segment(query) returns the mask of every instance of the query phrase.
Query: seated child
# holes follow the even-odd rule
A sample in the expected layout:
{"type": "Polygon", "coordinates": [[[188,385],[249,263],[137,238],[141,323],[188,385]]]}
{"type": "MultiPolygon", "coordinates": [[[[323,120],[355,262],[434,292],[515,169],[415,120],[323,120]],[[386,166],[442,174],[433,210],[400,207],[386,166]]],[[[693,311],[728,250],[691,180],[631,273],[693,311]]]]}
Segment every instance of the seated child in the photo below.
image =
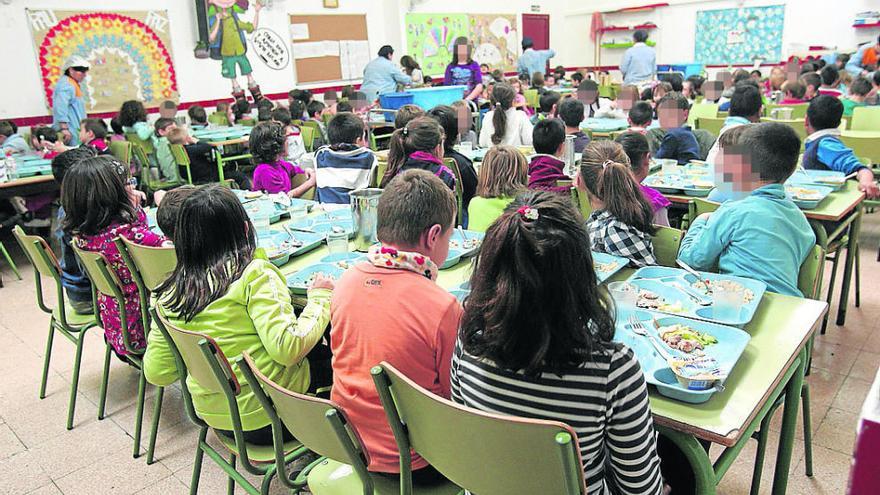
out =
{"type": "Polygon", "coordinates": [[[797,105],[806,103],[805,97],[806,87],[801,81],[786,81],[782,86],[782,90],[784,95],[779,104],[786,105],[797,105]]]}
{"type": "Polygon", "coordinates": [[[564,124],[566,135],[570,135],[574,136],[574,149],[575,153],[581,153],[590,141],[590,137],[579,128],[580,124],[584,119],[584,104],[575,98],[565,98],[558,106],[558,115],[564,124]]]}
{"type": "Polygon", "coordinates": [[[112,132],[109,137],[111,142],[116,141],[125,141],[125,137],[123,127],[121,123],[118,114],[110,119],[110,128],[112,132]]]}
{"type": "Polygon", "coordinates": [[[313,95],[309,90],[297,89],[289,91],[289,97],[288,102],[291,109],[291,115],[294,120],[304,120],[308,119],[307,106],[313,99],[313,95]],[[300,102],[302,105],[302,112],[293,112],[292,109],[294,102],[300,102]]]}
{"type": "Polygon", "coordinates": [[[681,244],[678,258],[698,270],[711,270],[717,266],[719,273],[755,279],[766,283],[770,291],[782,294],[801,297],[797,284],[800,266],[816,242],[815,236],[802,211],[785,194],[784,183],[795,170],[800,148],[800,140],[792,128],[782,123],[768,122],[750,126],[741,136],[739,150],[746,164],[751,167],[752,194],[745,199],[726,202],[714,213],[701,215],[693,221],[681,244]]]}
{"type": "Polygon", "coordinates": [[[316,137],[314,145],[315,148],[322,146],[327,142],[326,129],[322,118],[325,112],[326,106],[321,101],[313,100],[307,104],[308,121],[317,123],[320,133],[316,137]]]}
{"type": "Polygon", "coordinates": [[[107,135],[108,130],[105,123],[102,119],[94,118],[82,119],[80,126],[79,141],[85,145],[95,148],[99,154],[109,154],[109,146],[105,139],[107,135]]]}
{"type": "Polygon", "coordinates": [[[320,148],[315,154],[315,169],[317,189],[316,198],[320,203],[350,204],[349,193],[354,190],[369,187],[372,174],[378,163],[376,156],[366,145],[364,121],[351,112],[340,112],[335,115],[328,125],[328,138],[331,144],[320,148]]]}
{"type": "Polygon", "coordinates": [[[170,131],[178,127],[173,119],[161,117],[154,123],[156,140],[155,145],[156,157],[162,177],[166,180],[173,182],[178,181],[180,177],[176,161],[171,153],[167,136],[170,131]]]}
{"type": "Polygon", "coordinates": [[[323,93],[323,99],[325,106],[326,104],[325,114],[336,115],[337,111],[337,106],[339,97],[336,91],[332,90],[328,90],[323,93]]]}
{"type": "MultiPolygon", "coordinates": [[[[166,133],[166,138],[169,144],[176,145],[182,145],[187,154],[190,164],[190,172],[193,182],[198,184],[219,181],[216,164],[212,158],[212,146],[204,142],[199,141],[190,135],[184,127],[175,127],[166,133]]],[[[181,168],[177,171],[180,177],[186,177],[186,171],[181,168]]],[[[225,173],[224,176],[228,178],[233,178],[225,173]]]]}
{"type": "Polygon", "coordinates": [[[594,118],[622,119],[621,120],[627,119],[629,111],[635,102],[639,101],[639,96],[638,87],[631,85],[626,85],[621,88],[616,100],[610,101],[607,106],[602,107],[594,113],[594,118]]]}
{"type": "Polygon", "coordinates": [[[298,100],[295,100],[291,102],[289,109],[292,121],[295,125],[299,125],[307,119],[298,116],[306,112],[306,106],[303,102],[298,100]]]}
{"type": "Polygon", "coordinates": [[[804,169],[831,170],[842,172],[847,175],[855,173],[860,184],[859,189],[865,193],[871,199],[880,197],[880,190],[874,180],[873,172],[858,160],[853,151],[841,141],[839,128],[843,112],[843,103],[834,96],[820,95],[811,101],[807,111],[805,125],[808,135],[805,141],[805,147],[802,161],[804,169]]]}
{"type": "Polygon", "coordinates": [[[565,77],[566,71],[563,65],[558,65],[553,69],[553,73],[558,84],[563,84],[565,81],[565,77]]]}
{"type": "Polygon", "coordinates": [[[654,111],[649,102],[643,101],[636,101],[628,113],[629,131],[638,133],[644,135],[648,132],[648,128],[652,122],[654,111]]]}
{"type": "Polygon", "coordinates": [[[715,80],[717,81],[705,81],[702,87],[704,94],[704,103],[718,103],[720,100],[724,91],[723,82],[715,80]]]}
{"type": "Polygon", "coordinates": [[[518,78],[510,78],[507,82],[513,87],[516,94],[513,105],[515,108],[524,112],[531,117],[535,113],[534,110],[529,107],[522,90],[522,84],[518,78]]]}
{"type": "MultiPolygon", "coordinates": [[[[428,115],[439,123],[444,132],[444,158],[452,158],[456,163],[461,177],[462,197],[462,207],[465,213],[471,200],[475,195],[478,181],[477,174],[471,159],[455,150],[454,146],[458,141],[458,128],[457,113],[451,106],[439,105],[429,111],[428,115]]],[[[464,216],[465,222],[464,226],[468,226],[466,213],[464,216]]]]}
{"type": "Polygon", "coordinates": [[[68,149],[59,139],[57,131],[51,127],[42,126],[31,128],[31,148],[45,159],[52,159],[60,153],[68,149]]]}
{"type": "Polygon", "coordinates": [[[451,107],[456,110],[458,118],[458,130],[459,142],[471,142],[475,147],[478,143],[478,137],[473,128],[473,115],[469,103],[464,100],[457,100],[451,104],[451,107]]]}
{"type": "Polygon", "coordinates": [[[558,105],[561,100],[561,94],[554,91],[548,91],[539,97],[539,111],[532,115],[529,120],[532,125],[534,125],[543,120],[550,118],[556,118],[558,111],[558,105]]]}
{"type": "MultiPolygon", "coordinates": [[[[61,280],[66,295],[66,299],[72,309],[79,314],[92,314],[93,310],[91,286],[89,279],[82,270],[71,246],[73,236],[64,231],[63,226],[65,217],[64,206],[58,206],[56,228],[54,233],[61,255],[58,261],[61,269],[61,280]]],[[[96,156],[94,148],[85,147],[76,147],[63,152],[52,159],[52,171],[54,180],[60,187],[63,183],[66,172],[82,161],[96,156]]]]}
{"type": "Polygon", "coordinates": [[[147,112],[142,102],[135,100],[129,100],[122,104],[119,114],[119,121],[123,128],[125,134],[131,133],[136,134],[139,139],[143,141],[152,140],[154,137],[154,128],[147,123],[147,112]]]}
{"type": "Polygon", "coordinates": [[[264,191],[270,194],[282,192],[291,197],[299,197],[316,185],[313,170],[305,170],[282,159],[286,156],[286,134],[282,125],[276,122],[270,122],[258,123],[253,129],[249,137],[249,148],[253,156],[253,161],[256,165],[253,176],[252,191],[264,191]],[[305,182],[296,188],[292,187],[292,178],[298,174],[305,174],[306,178],[305,182]]]}
{"type": "Polygon", "coordinates": [[[654,210],[631,173],[627,157],[621,145],[611,140],[592,141],[583,154],[577,186],[588,195],[593,211],[587,221],[592,250],[627,258],[631,266],[640,267],[657,264],[653,250],[652,237],[656,230],[653,224],[654,210]]]}
{"type": "Polygon", "coordinates": [[[650,152],[648,140],[643,134],[631,131],[620,134],[615,141],[622,146],[624,151],[628,157],[633,176],[640,187],[643,194],[650,202],[654,213],[653,224],[663,226],[669,226],[668,211],[671,202],[658,191],[642,183],[649,174],[650,166],[650,152]]]}
{"type": "Polygon", "coordinates": [[[613,303],[595,278],[588,236],[581,217],[568,200],[549,193],[531,191],[519,196],[487,232],[477,266],[470,278],[471,293],[467,301],[453,355],[450,376],[453,401],[479,410],[570,423],[577,435],[581,467],[593,494],[618,493],[660,495],[664,490],[646,382],[635,354],[625,345],[612,340],[615,332],[613,303]]]}
{"type": "Polygon", "coordinates": [[[533,130],[533,143],[536,154],[532,156],[529,166],[529,189],[543,190],[563,194],[568,194],[571,186],[558,186],[557,181],[572,179],[564,173],[565,164],[561,159],[564,153],[565,133],[565,126],[559,119],[547,119],[538,123],[533,130]]]}
{"type": "Polygon", "coordinates": [[[712,162],[715,167],[716,187],[707,195],[707,200],[720,203],[730,200],[742,199],[752,193],[752,166],[744,161],[740,144],[741,135],[749,128],[755,124],[750,123],[733,127],[720,135],[717,142],[717,152],[712,162]]]}
{"type": "Polygon", "coordinates": [[[230,114],[231,116],[231,108],[229,102],[220,102],[216,105],[215,110],[211,115],[210,120],[222,122],[222,125],[228,126],[231,125],[230,114]]]}
{"type": "Polygon", "coordinates": [[[863,106],[867,105],[866,99],[873,89],[871,83],[866,77],[858,77],[850,84],[849,91],[846,97],[841,98],[844,108],[843,117],[852,117],[854,108],[859,106],[863,106]]]}
{"type": "MultiPolygon", "coordinates": [[[[174,244],[178,262],[170,277],[157,291],[157,312],[176,328],[204,333],[211,337],[231,361],[247,351],[260,371],[284,387],[299,393],[305,393],[320,385],[311,382],[309,373],[313,371],[307,355],[321,340],[329,321],[333,282],[322,275],[316,276],[309,289],[305,308],[297,317],[291,304],[285,278],[279,270],[266,260],[255,257],[256,241],[255,229],[238,199],[228,188],[216,184],[194,189],[182,204],[177,218],[174,244]]],[[[177,369],[168,343],[161,331],[154,330],[149,333],[149,343],[144,359],[144,371],[148,381],[159,386],[168,386],[177,380],[177,369]]],[[[201,386],[191,376],[188,383],[196,413],[217,432],[231,438],[233,426],[226,401],[218,398],[217,394],[201,386]]],[[[261,445],[272,445],[270,420],[248,386],[243,386],[237,399],[245,441],[261,445]]],[[[235,365],[230,371],[242,385],[247,383],[235,365]]]]}
{"type": "Polygon", "coordinates": [[[576,98],[582,102],[585,106],[585,118],[591,118],[596,117],[597,112],[603,109],[610,107],[611,102],[608,98],[599,97],[598,92],[599,87],[595,80],[587,79],[578,85],[576,93],[576,98]]]}
{"type": "Polygon", "coordinates": [[[822,81],[821,77],[813,71],[800,76],[799,81],[805,86],[804,100],[808,102],[810,101],[819,95],[819,88],[821,87],[822,81]]]}
{"type": "Polygon", "coordinates": [[[657,110],[659,106],[659,103],[666,94],[674,92],[670,83],[666,82],[660,82],[652,89],[652,93],[651,102],[655,110],[655,116],[657,116],[657,110]]]}
{"type": "Polygon", "coordinates": [[[110,155],[83,159],[68,170],[63,178],[61,201],[65,214],[63,225],[64,232],[72,237],[75,246],[86,251],[99,252],[105,256],[122,285],[127,322],[120,322],[117,300],[99,292],[97,304],[106,340],[120,358],[127,355],[129,351],[123,340],[122,325],[126,325],[132,349],[144,349],[146,342],[137,288],[117,249],[114,239],[120,236],[142,245],[155,247],[171,244],[162,236],[154,233],[149,229],[144,211],[134,204],[127,185],[128,168],[110,155]]]}
{"type": "Polygon", "coordinates": [[[350,102],[346,100],[347,101],[342,101],[338,102],[337,107],[337,113],[354,113],[354,107],[350,102]]]}
{"type": "Polygon", "coordinates": [[[843,94],[839,89],[840,81],[840,74],[834,65],[825,65],[819,73],[821,80],[821,85],[818,91],[818,95],[825,95],[832,96],[839,99],[843,94]]]}
{"type": "Polygon", "coordinates": [[[251,106],[246,98],[238,98],[230,108],[231,112],[231,117],[229,120],[231,125],[253,125],[255,122],[251,115],[251,106]]]}
{"type": "Polygon", "coordinates": [[[173,242],[175,238],[176,227],[182,205],[186,199],[199,189],[193,186],[187,184],[182,186],[169,190],[158,203],[158,207],[156,213],[156,219],[157,225],[167,239],[173,242]]]}
{"type": "Polygon", "coordinates": [[[680,164],[685,164],[692,160],[701,160],[700,148],[692,130],[686,125],[690,106],[687,99],[680,93],[671,92],[665,95],[658,104],[658,113],[660,125],[666,132],[656,153],[656,157],[662,159],[675,159],[680,164]]]}
{"type": "Polygon", "coordinates": [[[11,154],[26,153],[30,150],[24,138],[17,133],[17,129],[11,121],[0,121],[0,157],[4,157],[11,154]]]}
{"type": "Polygon", "coordinates": [[[476,195],[471,201],[468,208],[468,230],[480,232],[485,232],[489,227],[503,212],[518,194],[526,190],[528,181],[528,163],[524,155],[515,146],[499,145],[490,149],[485,155],[481,164],[480,173],[476,195]]]}
{"type": "Polygon", "coordinates": [[[545,84],[545,79],[543,74],[539,72],[535,72],[532,76],[530,89],[537,90],[539,96],[544,94],[547,90],[545,84]]]}
{"type": "MultiPolygon", "coordinates": [[[[368,261],[359,263],[345,272],[338,282],[332,298],[330,340],[333,353],[333,383],[330,398],[341,407],[358,430],[370,461],[367,467],[371,472],[391,474],[396,481],[400,468],[398,450],[369,370],[381,361],[387,361],[420,386],[437,395],[448,398],[451,360],[462,308],[451,294],[436,284],[438,269],[445,262],[456,219],[455,199],[449,188],[429,171],[408,170],[387,184],[378,204],[378,244],[370,248],[368,261]]],[[[442,479],[420,456],[412,455],[413,480],[415,484],[428,484],[427,479],[442,479]]],[[[416,119],[411,124],[429,119],[416,119]]]]}
{"type": "Polygon", "coordinates": [[[289,109],[278,106],[272,113],[272,119],[283,126],[286,137],[287,153],[286,160],[294,164],[299,164],[306,154],[305,144],[302,136],[300,128],[292,124],[291,115],[289,109]]]}
{"type": "Polygon", "coordinates": [[[584,80],[584,74],[580,72],[574,72],[571,76],[571,81],[573,86],[578,87],[584,80]]]}
{"type": "Polygon", "coordinates": [[[205,108],[199,105],[194,105],[188,108],[187,113],[190,120],[190,128],[193,130],[202,130],[209,127],[207,114],[205,108]]]}
{"type": "Polygon", "coordinates": [[[455,189],[455,174],[442,161],[444,154],[443,131],[437,121],[429,117],[418,117],[402,128],[395,130],[390,139],[390,147],[388,157],[388,167],[385,174],[380,183],[380,188],[385,188],[394,178],[405,170],[416,169],[426,170],[437,176],[451,189],[455,189]]]}
{"type": "Polygon", "coordinates": [[[257,122],[264,122],[272,120],[272,111],[274,110],[275,106],[273,102],[267,98],[264,98],[255,103],[257,111],[257,122]]]}
{"type": "Polygon", "coordinates": [[[172,100],[165,100],[160,104],[159,109],[159,114],[160,118],[164,118],[175,119],[177,115],[178,109],[177,103],[172,100]]]}
{"type": "Polygon", "coordinates": [[[400,107],[397,112],[395,117],[394,124],[394,129],[400,129],[404,127],[412,120],[418,117],[425,116],[425,110],[418,106],[413,104],[407,104],[400,107]]]}
{"type": "MultiPolygon", "coordinates": [[[[725,120],[723,126],[720,130],[719,137],[739,126],[759,122],[763,113],[763,103],[759,88],[752,79],[736,84],[730,99],[730,103],[728,116],[725,120]]],[[[716,163],[716,158],[719,153],[720,143],[716,141],[709,150],[707,154],[706,161],[711,164],[716,163]]]]}
{"type": "Polygon", "coordinates": [[[532,125],[525,114],[512,106],[516,94],[511,86],[505,83],[497,83],[492,98],[493,109],[484,116],[479,139],[479,147],[488,148],[494,145],[505,144],[516,146],[532,145],[532,125]]]}

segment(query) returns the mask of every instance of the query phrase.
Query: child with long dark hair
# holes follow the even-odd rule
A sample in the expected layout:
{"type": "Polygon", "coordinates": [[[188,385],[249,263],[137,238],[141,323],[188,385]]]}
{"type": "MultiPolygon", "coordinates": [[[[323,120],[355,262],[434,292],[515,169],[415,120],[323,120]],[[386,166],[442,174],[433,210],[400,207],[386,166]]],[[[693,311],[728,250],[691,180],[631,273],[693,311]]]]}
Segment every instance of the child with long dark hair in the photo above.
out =
{"type": "Polygon", "coordinates": [[[283,159],[287,154],[287,135],[281,123],[271,121],[260,123],[254,127],[249,137],[249,148],[253,156],[253,160],[256,165],[254,172],[252,190],[257,191],[265,191],[271,194],[283,192],[292,197],[299,197],[316,185],[313,171],[303,169],[288,162],[283,159]],[[303,184],[295,188],[292,187],[292,177],[298,174],[305,174],[307,179],[303,184]]]}
{"type": "Polygon", "coordinates": [[[465,95],[465,99],[469,101],[474,101],[481,95],[484,88],[481,71],[479,64],[472,59],[472,47],[469,41],[466,37],[459,37],[454,41],[453,50],[453,59],[447,67],[445,73],[444,84],[448,86],[455,85],[462,85],[466,86],[465,95]]]}
{"type": "Polygon", "coordinates": [[[424,84],[424,77],[422,69],[416,60],[411,55],[405,55],[400,58],[400,63],[403,68],[404,73],[408,75],[412,78],[412,84],[415,86],[420,86],[424,84]]]}
{"type": "Polygon", "coordinates": [[[650,164],[650,152],[649,143],[646,136],[637,132],[624,132],[614,140],[621,145],[628,158],[634,179],[638,182],[643,193],[650,202],[654,212],[653,223],[656,225],[669,226],[668,209],[671,203],[662,193],[642,183],[649,174],[650,164]]]}
{"type": "Polygon", "coordinates": [[[125,133],[136,133],[141,140],[146,140],[154,137],[154,128],[147,123],[147,112],[142,102],[135,100],[129,100],[122,104],[118,117],[120,123],[125,133]]]}
{"type": "Polygon", "coordinates": [[[480,133],[479,142],[480,146],[486,148],[500,144],[504,144],[516,146],[532,145],[532,126],[527,115],[523,112],[516,109],[513,105],[516,93],[510,85],[505,83],[497,83],[494,88],[492,96],[492,103],[493,109],[485,115],[480,133]]]}
{"type": "MultiPolygon", "coordinates": [[[[308,291],[308,302],[298,318],[291,304],[284,275],[267,260],[255,257],[256,242],[255,229],[238,199],[229,189],[219,185],[208,185],[193,191],[180,207],[175,230],[175,247],[177,266],[167,281],[158,288],[157,311],[171,323],[179,328],[204,333],[212,337],[231,361],[246,351],[251,355],[260,371],[286,388],[303,394],[311,388],[313,371],[306,356],[321,339],[330,319],[330,300],[334,283],[318,274],[308,291]]],[[[272,443],[270,420],[236,367],[234,372],[242,386],[242,393],[237,397],[246,441],[267,445],[272,443]]],[[[166,340],[160,332],[152,331],[144,361],[146,379],[155,385],[168,386],[177,379],[176,367],[166,340]]],[[[232,422],[226,402],[190,378],[189,386],[197,413],[212,427],[231,437],[232,422]]]]}
{"type": "Polygon", "coordinates": [[[471,292],[466,301],[450,371],[453,401],[488,412],[567,422],[577,432],[586,484],[591,495],[604,495],[610,493],[660,495],[663,485],[645,379],[634,353],[625,345],[611,341],[615,332],[613,302],[598,284],[593,268],[589,236],[571,202],[548,192],[530,191],[519,196],[487,231],[470,280],[471,292]]]}
{"type": "Polygon", "coordinates": [[[437,121],[429,117],[419,117],[412,120],[403,127],[395,130],[390,139],[390,146],[388,158],[388,167],[380,185],[383,189],[395,177],[405,170],[418,169],[429,171],[439,178],[451,189],[455,189],[455,174],[443,163],[444,151],[444,138],[442,129],[437,121]]]}
{"type": "Polygon", "coordinates": [[[588,221],[592,250],[628,258],[633,266],[639,267],[656,264],[651,237],[656,230],[653,224],[653,208],[640,189],[630,170],[629,159],[620,144],[608,140],[591,142],[583,151],[578,187],[586,189],[593,209],[588,221]]]}
{"type": "Polygon", "coordinates": [[[73,244],[86,251],[98,252],[105,256],[122,285],[125,306],[127,311],[127,322],[120,322],[117,300],[99,293],[97,304],[106,339],[118,355],[128,354],[123,341],[122,326],[127,326],[133,348],[143,348],[146,344],[137,288],[114,243],[115,237],[122,237],[145,246],[160,246],[168,242],[165,238],[149,230],[145,213],[133,200],[132,193],[127,188],[128,167],[110,156],[100,156],[81,160],[66,172],[62,184],[62,205],[64,209],[63,231],[73,237],[73,244]]]}

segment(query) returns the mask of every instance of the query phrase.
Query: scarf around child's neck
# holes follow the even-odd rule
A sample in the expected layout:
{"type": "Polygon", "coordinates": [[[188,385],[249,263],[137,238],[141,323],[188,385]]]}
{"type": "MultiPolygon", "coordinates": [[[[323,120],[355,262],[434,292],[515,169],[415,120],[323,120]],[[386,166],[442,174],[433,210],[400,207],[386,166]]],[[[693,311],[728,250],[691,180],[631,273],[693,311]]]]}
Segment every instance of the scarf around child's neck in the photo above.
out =
{"type": "Polygon", "coordinates": [[[440,166],[444,166],[443,162],[433,154],[426,151],[415,151],[408,156],[414,160],[424,161],[436,164],[440,166]]]}
{"type": "Polygon", "coordinates": [[[383,268],[406,270],[419,274],[432,281],[436,281],[438,274],[438,267],[430,258],[420,253],[402,251],[395,248],[385,246],[381,244],[377,244],[370,247],[368,254],[368,260],[375,266],[383,268]]]}

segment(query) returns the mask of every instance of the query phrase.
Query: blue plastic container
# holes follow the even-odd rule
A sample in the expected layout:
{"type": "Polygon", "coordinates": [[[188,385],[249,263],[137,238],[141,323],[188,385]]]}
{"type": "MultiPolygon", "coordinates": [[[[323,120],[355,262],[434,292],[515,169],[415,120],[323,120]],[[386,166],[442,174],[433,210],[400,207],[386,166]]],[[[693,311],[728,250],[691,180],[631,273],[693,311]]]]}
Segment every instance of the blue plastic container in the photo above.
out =
{"type": "Polygon", "coordinates": [[[692,63],[690,64],[674,64],[658,65],[657,68],[658,72],[667,72],[671,71],[678,72],[682,72],[686,78],[695,75],[700,75],[703,70],[703,63],[692,63]]]}
{"type": "Polygon", "coordinates": [[[427,111],[438,105],[450,105],[456,101],[463,99],[467,86],[459,85],[457,86],[442,86],[426,88],[418,88],[409,90],[413,97],[412,103],[427,111]]]}
{"type": "MultiPolygon", "coordinates": [[[[393,93],[379,94],[380,106],[383,109],[392,110],[396,110],[405,105],[413,103],[413,95],[409,92],[397,92],[393,93]]],[[[385,112],[384,114],[386,122],[393,122],[395,119],[395,114],[392,112],[385,112]]]]}

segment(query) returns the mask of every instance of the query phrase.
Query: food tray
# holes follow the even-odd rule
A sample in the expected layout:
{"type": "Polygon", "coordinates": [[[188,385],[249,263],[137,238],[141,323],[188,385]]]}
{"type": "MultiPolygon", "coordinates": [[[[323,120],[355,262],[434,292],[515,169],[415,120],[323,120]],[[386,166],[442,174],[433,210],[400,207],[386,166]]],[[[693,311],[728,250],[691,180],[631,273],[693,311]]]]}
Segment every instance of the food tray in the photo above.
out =
{"type": "Polygon", "coordinates": [[[242,204],[251,220],[253,221],[256,216],[263,215],[270,217],[270,223],[274,223],[280,220],[282,213],[275,207],[274,202],[264,197],[258,199],[252,200],[242,204]]]}
{"type": "Polygon", "coordinates": [[[310,278],[317,273],[322,273],[331,277],[338,281],[344,271],[334,264],[324,263],[318,263],[309,266],[287,277],[287,286],[293,294],[302,295],[307,294],[310,278]]]}
{"type": "Polygon", "coordinates": [[[785,186],[786,192],[786,196],[790,199],[802,210],[808,210],[815,209],[829,194],[833,192],[833,188],[829,187],[810,184],[790,184],[785,186]],[[795,188],[805,189],[817,192],[818,194],[815,198],[805,199],[796,196],[795,188]]]}
{"type": "MultiPolygon", "coordinates": [[[[294,232],[295,238],[304,244],[299,247],[287,251],[283,254],[274,258],[269,258],[270,262],[279,267],[287,263],[291,257],[296,257],[311,251],[320,246],[324,239],[323,234],[315,234],[303,232],[294,232]]],[[[262,247],[265,249],[273,245],[277,246],[289,240],[290,236],[287,232],[276,230],[258,232],[258,247],[262,247]]],[[[267,252],[267,255],[271,253],[267,252]]]]}
{"type": "Polygon", "coordinates": [[[708,195],[714,187],[714,183],[709,176],[702,173],[697,174],[683,174],[665,175],[660,173],[649,176],[642,182],[647,186],[653,188],[662,193],[671,194],[675,194],[684,193],[685,195],[697,197],[704,197],[708,195]],[[698,182],[705,184],[705,187],[698,187],[694,185],[698,182]]]}
{"type": "Polygon", "coordinates": [[[460,249],[452,248],[450,246],[446,260],[443,264],[439,269],[442,270],[450,268],[458,264],[461,260],[464,252],[460,249]]]}
{"type": "Polygon", "coordinates": [[[312,216],[291,224],[290,227],[295,230],[306,231],[310,231],[320,234],[326,234],[332,232],[334,227],[338,227],[343,229],[348,234],[350,238],[354,236],[355,230],[349,215],[348,219],[338,216],[334,218],[325,213],[320,215],[312,216]]]}
{"type": "Polygon", "coordinates": [[[281,216],[290,217],[289,209],[294,206],[300,205],[304,205],[309,213],[318,203],[315,201],[297,198],[291,198],[290,208],[280,203],[273,201],[275,207],[279,212],[281,216]]]}
{"type": "Polygon", "coordinates": [[[626,129],[629,127],[628,121],[625,119],[599,118],[586,118],[580,125],[580,129],[588,129],[593,132],[601,133],[618,131],[626,129]]]}
{"type": "MultiPolygon", "coordinates": [[[[740,327],[750,323],[766,289],[766,284],[759,281],[727,275],[699,272],[702,278],[712,281],[719,280],[731,280],[741,285],[753,293],[752,299],[742,307],[738,318],[728,320],[715,318],[713,314],[713,304],[706,306],[700,306],[681,290],[673,287],[671,283],[678,283],[688,288],[696,280],[694,276],[680,269],[656,266],[640,268],[628,278],[628,282],[640,288],[656,293],[670,304],[681,302],[682,312],[672,312],[655,309],[650,311],[714,322],[719,324],[740,327]]],[[[698,293],[703,293],[697,289],[693,290],[698,293]]]]}
{"type": "Polygon", "coordinates": [[[809,170],[799,169],[787,180],[787,185],[816,186],[829,187],[836,191],[842,189],[846,183],[846,175],[842,172],[827,170],[809,170]]]}
{"type": "Polygon", "coordinates": [[[594,266],[594,270],[599,283],[602,283],[629,264],[629,259],[595,251],[591,251],[594,266]],[[608,271],[600,271],[596,265],[598,263],[607,264],[614,263],[618,264],[608,271]]]}
{"type": "Polygon", "coordinates": [[[47,161],[44,165],[42,162],[33,161],[25,164],[18,165],[16,168],[16,173],[19,178],[29,177],[39,175],[48,175],[52,173],[51,162],[47,161]]]}
{"type": "Polygon", "coordinates": [[[462,236],[462,231],[455,229],[450,238],[450,250],[454,249],[462,252],[461,257],[464,258],[474,256],[477,252],[481,244],[485,234],[481,232],[479,232],[464,230],[464,239],[462,236]],[[467,245],[465,245],[465,237],[467,241],[467,245]]]}
{"type": "Polygon", "coordinates": [[[465,299],[470,293],[470,289],[469,282],[465,282],[457,286],[447,290],[460,301],[459,302],[463,303],[465,299]]]}
{"type": "Polygon", "coordinates": [[[341,269],[346,270],[356,263],[363,261],[367,261],[367,257],[364,253],[352,252],[345,253],[338,253],[327,255],[319,261],[322,263],[335,265],[341,269]]]}
{"type": "MultiPolygon", "coordinates": [[[[719,390],[713,387],[706,390],[691,390],[680,384],[665,360],[655,349],[647,337],[636,334],[627,322],[632,313],[642,322],[648,332],[652,332],[656,340],[673,357],[683,357],[689,355],[663,344],[650,312],[625,310],[618,313],[615,336],[613,340],[626,345],[633,350],[645,376],[646,382],[655,386],[661,395],[676,400],[689,403],[701,403],[708,400],[719,390]]],[[[750,339],[749,334],[737,328],[674,316],[657,316],[658,325],[665,326],[676,324],[686,325],[698,331],[713,335],[719,342],[705,346],[702,352],[716,360],[720,368],[729,374],[734,368],[750,339]]]]}

